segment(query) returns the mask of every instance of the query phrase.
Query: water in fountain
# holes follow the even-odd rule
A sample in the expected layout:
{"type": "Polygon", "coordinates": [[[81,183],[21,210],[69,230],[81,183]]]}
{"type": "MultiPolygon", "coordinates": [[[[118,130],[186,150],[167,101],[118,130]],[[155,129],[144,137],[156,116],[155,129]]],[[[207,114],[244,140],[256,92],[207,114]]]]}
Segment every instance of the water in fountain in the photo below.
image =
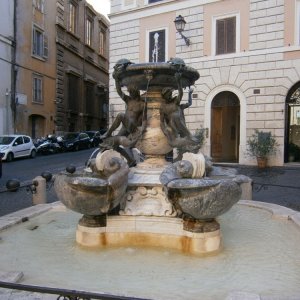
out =
{"type": "Polygon", "coordinates": [[[271,213],[264,210],[236,204],[231,210],[218,218],[222,228],[223,248],[219,255],[201,257],[186,255],[167,249],[124,247],[119,248],[95,249],[82,248],[75,243],[73,231],[80,215],[62,207],[48,212],[2,232],[0,247],[0,265],[2,271],[21,271],[25,274],[21,283],[101,292],[154,299],[205,299],[214,300],[223,299],[232,291],[241,291],[258,294],[265,297],[277,295],[279,299],[287,299],[300,294],[299,280],[300,276],[300,259],[298,254],[300,243],[300,230],[291,221],[272,218],[271,213]]]}

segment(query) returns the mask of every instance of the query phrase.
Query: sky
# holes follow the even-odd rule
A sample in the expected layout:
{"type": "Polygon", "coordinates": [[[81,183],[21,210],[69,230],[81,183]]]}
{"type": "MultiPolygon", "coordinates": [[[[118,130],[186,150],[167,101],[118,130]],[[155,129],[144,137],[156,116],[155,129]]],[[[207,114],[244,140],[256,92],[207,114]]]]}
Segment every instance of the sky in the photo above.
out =
{"type": "Polygon", "coordinates": [[[110,13],[110,0],[87,0],[87,2],[93,6],[96,11],[106,16],[110,13]]]}

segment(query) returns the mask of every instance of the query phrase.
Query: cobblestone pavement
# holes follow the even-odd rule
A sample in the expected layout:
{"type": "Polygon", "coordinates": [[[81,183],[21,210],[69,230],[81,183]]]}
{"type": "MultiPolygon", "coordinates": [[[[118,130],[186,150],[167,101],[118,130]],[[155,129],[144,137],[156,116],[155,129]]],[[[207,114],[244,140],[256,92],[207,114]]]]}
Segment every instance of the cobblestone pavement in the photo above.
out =
{"type": "Polygon", "coordinates": [[[255,166],[247,166],[239,165],[235,166],[240,174],[248,175],[253,181],[253,200],[272,203],[288,207],[295,210],[300,211],[300,167],[294,166],[272,167],[267,168],[263,169],[259,169],[255,166]]]}

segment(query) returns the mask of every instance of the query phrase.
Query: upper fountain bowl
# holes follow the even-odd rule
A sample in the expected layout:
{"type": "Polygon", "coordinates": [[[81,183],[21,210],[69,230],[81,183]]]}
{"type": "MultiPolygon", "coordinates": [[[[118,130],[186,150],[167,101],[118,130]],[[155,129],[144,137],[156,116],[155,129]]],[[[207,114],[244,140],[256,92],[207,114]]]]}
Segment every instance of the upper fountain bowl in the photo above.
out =
{"type": "Polygon", "coordinates": [[[142,63],[136,64],[129,61],[125,59],[118,61],[114,68],[114,72],[113,76],[119,80],[122,86],[134,85],[140,90],[147,90],[147,88],[151,88],[156,87],[160,89],[167,87],[178,88],[178,83],[176,82],[175,75],[179,71],[182,75],[181,79],[182,81],[182,87],[184,88],[193,85],[197,79],[198,80],[200,76],[197,70],[193,68],[186,66],[183,60],[178,58],[173,58],[169,62],[147,63],[142,63]]]}

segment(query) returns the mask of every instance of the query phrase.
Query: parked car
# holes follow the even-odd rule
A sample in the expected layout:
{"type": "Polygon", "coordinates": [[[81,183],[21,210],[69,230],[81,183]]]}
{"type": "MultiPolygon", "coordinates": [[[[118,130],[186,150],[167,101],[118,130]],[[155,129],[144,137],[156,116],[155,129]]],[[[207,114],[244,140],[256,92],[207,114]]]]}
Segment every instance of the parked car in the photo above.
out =
{"type": "Polygon", "coordinates": [[[102,142],[101,135],[99,131],[85,131],[85,132],[90,138],[91,145],[94,147],[98,147],[101,142],[102,142]]]}
{"type": "Polygon", "coordinates": [[[86,133],[82,132],[83,133],[77,132],[68,132],[70,133],[66,133],[63,137],[63,146],[65,150],[70,151],[72,150],[77,151],[81,149],[86,149],[91,148],[92,144],[91,146],[90,138],[86,133]]]}
{"type": "Polygon", "coordinates": [[[1,136],[0,137],[0,154],[2,154],[2,160],[5,160],[9,162],[13,160],[14,158],[23,157],[29,157],[34,158],[36,155],[36,149],[31,138],[29,136],[23,135],[3,135],[1,136]]]}

